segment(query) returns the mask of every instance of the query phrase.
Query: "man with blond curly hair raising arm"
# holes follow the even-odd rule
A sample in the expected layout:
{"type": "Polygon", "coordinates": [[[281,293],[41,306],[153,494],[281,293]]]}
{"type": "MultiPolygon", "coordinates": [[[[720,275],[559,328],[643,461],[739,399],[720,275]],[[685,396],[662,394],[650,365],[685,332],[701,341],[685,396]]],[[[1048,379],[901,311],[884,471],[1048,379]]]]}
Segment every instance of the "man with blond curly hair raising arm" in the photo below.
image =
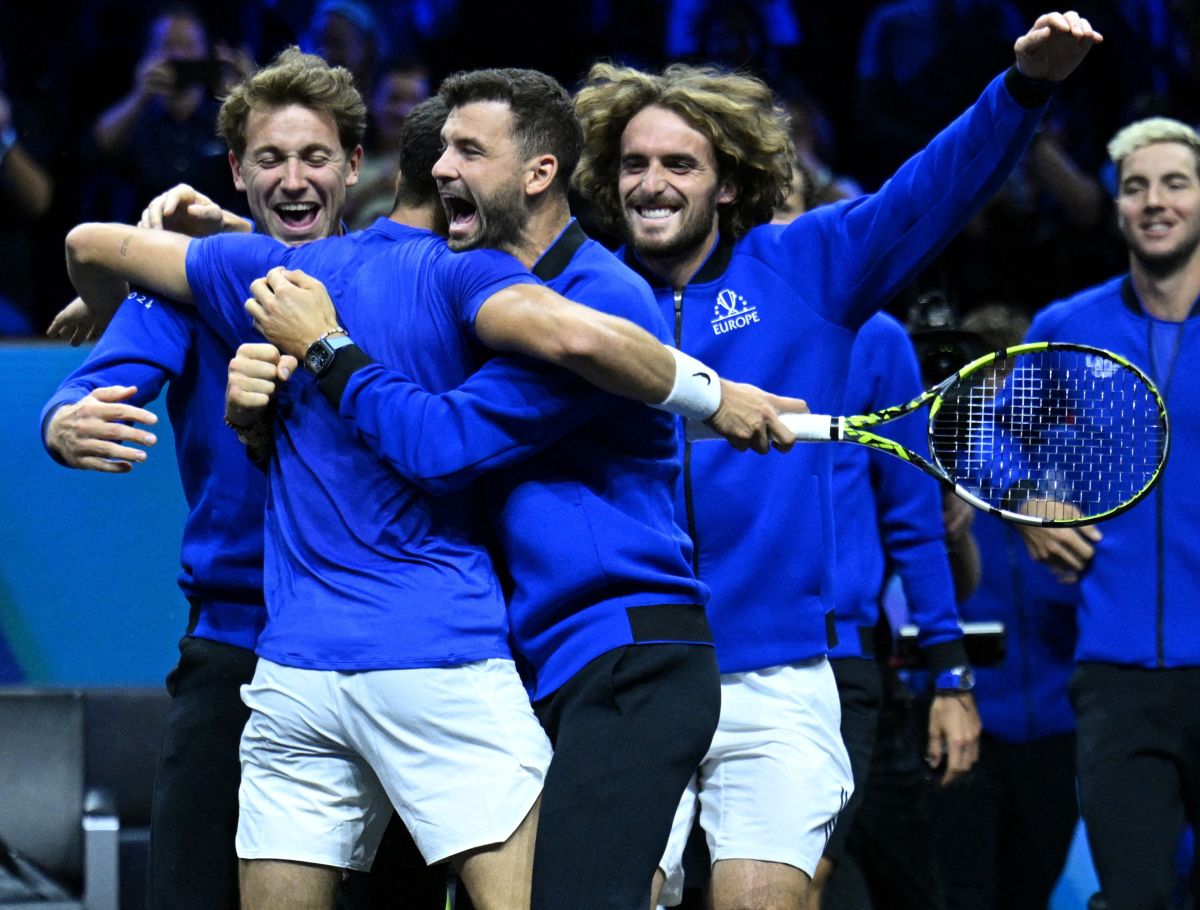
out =
{"type": "MultiPolygon", "coordinates": [[[[1027,146],[1057,82],[1069,75],[1100,36],[1077,14],[1044,15],[1015,43],[1016,65],[989,85],[980,100],[910,161],[875,195],[818,209],[783,227],[766,223],[788,191],[793,153],[784,116],[765,84],[748,77],[677,65],[657,76],[604,64],[595,66],[576,100],[586,137],[576,184],[627,242],[622,256],[648,279],[682,349],[762,386],[803,395],[814,412],[840,413],[852,341],[859,326],[887,302],[951,239],[1002,183],[1027,146]]],[[[836,817],[853,787],[840,733],[838,696],[828,661],[832,568],[831,454],[826,446],[794,451],[788,464],[772,456],[752,462],[723,447],[687,443],[676,516],[694,539],[697,574],[712,590],[709,614],[722,680],[722,713],[716,737],[679,812],[678,825],[661,867],[664,903],[678,903],[682,881],[681,854],[696,801],[713,860],[712,897],[715,908],[800,908],[836,817]]],[[[969,767],[979,720],[962,700],[944,699],[930,719],[931,741],[950,771],[969,767]]],[[[939,672],[963,662],[961,644],[951,635],[927,650],[939,672]]]]}

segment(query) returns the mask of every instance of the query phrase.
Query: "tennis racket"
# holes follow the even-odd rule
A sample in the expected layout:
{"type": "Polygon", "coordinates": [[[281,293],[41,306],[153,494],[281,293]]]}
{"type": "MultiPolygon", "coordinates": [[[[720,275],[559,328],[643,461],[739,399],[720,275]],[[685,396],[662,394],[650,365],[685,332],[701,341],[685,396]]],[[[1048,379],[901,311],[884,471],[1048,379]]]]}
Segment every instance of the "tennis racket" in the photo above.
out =
{"type": "MultiPolygon", "coordinates": [[[[787,414],[782,419],[801,441],[848,441],[899,457],[953,488],[954,493],[974,507],[1007,520],[1030,525],[1075,526],[1098,522],[1125,511],[1146,496],[1160,477],[1169,449],[1169,420],[1163,398],[1149,378],[1129,361],[1111,352],[1079,344],[1048,342],[1017,345],[976,359],[909,402],[862,416],[787,414]],[[927,458],[871,430],[878,425],[911,413],[928,404],[928,454],[927,458]]],[[[707,427],[689,421],[689,439],[712,438],[707,427]]]]}

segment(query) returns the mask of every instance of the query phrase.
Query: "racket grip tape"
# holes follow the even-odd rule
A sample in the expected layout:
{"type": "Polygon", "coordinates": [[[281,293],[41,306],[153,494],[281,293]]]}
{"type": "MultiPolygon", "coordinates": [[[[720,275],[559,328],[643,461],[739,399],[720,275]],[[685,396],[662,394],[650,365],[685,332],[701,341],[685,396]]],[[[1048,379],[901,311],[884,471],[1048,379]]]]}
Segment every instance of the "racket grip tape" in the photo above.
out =
{"type": "MultiPolygon", "coordinates": [[[[830,441],[840,438],[840,426],[837,419],[828,415],[801,413],[785,413],[780,415],[780,420],[795,434],[797,441],[830,441]]],[[[688,442],[710,441],[722,438],[718,433],[703,422],[689,419],[686,423],[686,437],[688,442]]]]}

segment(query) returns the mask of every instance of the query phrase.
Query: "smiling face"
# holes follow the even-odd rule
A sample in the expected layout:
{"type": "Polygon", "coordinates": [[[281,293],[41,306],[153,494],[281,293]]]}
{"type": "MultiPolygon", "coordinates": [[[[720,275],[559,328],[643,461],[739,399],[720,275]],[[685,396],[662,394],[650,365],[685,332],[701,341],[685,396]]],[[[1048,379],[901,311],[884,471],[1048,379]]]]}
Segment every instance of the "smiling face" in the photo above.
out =
{"type": "Polygon", "coordinates": [[[261,230],[289,245],[296,245],[337,233],[345,205],[347,188],[357,182],[362,150],[357,147],[349,157],[341,147],[335,122],[330,113],[290,104],[277,110],[250,110],[245,126],[246,148],[241,160],[230,154],[235,186],[246,193],[250,210],[261,230]]]}
{"type": "Polygon", "coordinates": [[[1128,154],[1120,164],[1120,181],[1116,202],[1118,227],[1136,263],[1154,275],[1171,274],[1186,264],[1200,248],[1200,175],[1196,156],[1190,147],[1181,143],[1165,141],[1147,145],[1128,154]]]}
{"type": "Polygon", "coordinates": [[[622,134],[618,181],[623,220],[632,246],[644,260],[703,259],[715,240],[718,229],[718,205],[734,201],[735,192],[719,175],[712,142],[672,110],[650,105],[631,117],[622,134]]]}
{"type": "Polygon", "coordinates": [[[518,244],[527,219],[524,185],[526,163],[512,134],[512,113],[507,103],[498,101],[479,101],[453,107],[442,130],[445,149],[433,169],[449,225],[448,245],[456,251],[485,247],[512,251],[518,244]]]}

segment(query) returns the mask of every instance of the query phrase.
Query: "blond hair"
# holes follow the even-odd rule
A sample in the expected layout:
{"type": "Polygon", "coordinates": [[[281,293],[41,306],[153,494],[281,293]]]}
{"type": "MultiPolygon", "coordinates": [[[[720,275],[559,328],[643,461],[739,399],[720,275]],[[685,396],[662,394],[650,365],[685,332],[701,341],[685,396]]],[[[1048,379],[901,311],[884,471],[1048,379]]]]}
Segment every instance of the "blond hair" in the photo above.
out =
{"type": "Polygon", "coordinates": [[[584,132],[584,148],[574,180],[579,191],[597,207],[600,216],[611,230],[621,225],[621,207],[617,184],[622,134],[630,119],[647,106],[660,106],[675,113],[711,141],[720,178],[729,181],[737,190],[736,200],[719,208],[721,232],[737,240],[756,225],[767,223],[790,192],[794,151],[787,112],[776,103],[770,88],[757,78],[708,66],[671,65],[659,75],[605,63],[597,63],[591,69],[575,103],[584,132]]]}
{"type": "Polygon", "coordinates": [[[319,56],[305,53],[293,46],[281,51],[270,64],[261,68],[231,89],[224,98],[217,120],[217,130],[235,156],[241,160],[246,148],[245,128],[251,110],[276,110],[293,104],[329,114],[335,122],[342,148],[348,155],[361,143],[366,124],[366,108],[349,70],[339,66],[332,66],[319,56]]]}
{"type": "Polygon", "coordinates": [[[1183,144],[1191,149],[1196,163],[1197,176],[1200,176],[1200,136],[1195,129],[1180,121],[1164,117],[1152,117],[1135,122],[1121,129],[1108,144],[1107,151],[1110,159],[1116,166],[1119,180],[1123,162],[1132,153],[1152,144],[1168,142],[1183,144]]]}

